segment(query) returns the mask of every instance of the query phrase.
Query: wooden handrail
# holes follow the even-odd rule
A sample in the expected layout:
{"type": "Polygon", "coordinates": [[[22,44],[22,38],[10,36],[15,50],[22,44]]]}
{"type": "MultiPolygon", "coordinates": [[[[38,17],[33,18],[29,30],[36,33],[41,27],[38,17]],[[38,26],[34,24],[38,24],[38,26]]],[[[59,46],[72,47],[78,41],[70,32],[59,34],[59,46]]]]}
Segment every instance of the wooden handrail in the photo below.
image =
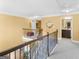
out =
{"type": "MultiPolygon", "coordinates": [[[[10,53],[18,49],[19,49],[34,42],[36,42],[36,41],[42,40],[42,38],[47,37],[49,35],[53,33],[51,33],[37,38],[37,39],[32,40],[28,42],[26,42],[17,46],[12,48],[4,51],[6,51],[0,52],[0,56],[3,56],[9,53],[10,53]]],[[[59,32],[56,30],[55,32],[59,32]]],[[[54,32],[53,32],[54,33],[54,32]]]]}

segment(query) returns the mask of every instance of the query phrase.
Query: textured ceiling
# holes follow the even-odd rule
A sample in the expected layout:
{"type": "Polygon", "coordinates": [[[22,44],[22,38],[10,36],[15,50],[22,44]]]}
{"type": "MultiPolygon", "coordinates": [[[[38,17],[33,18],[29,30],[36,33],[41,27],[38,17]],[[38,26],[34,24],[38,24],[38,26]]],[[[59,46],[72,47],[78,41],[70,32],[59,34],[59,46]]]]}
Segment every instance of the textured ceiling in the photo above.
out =
{"type": "Polygon", "coordinates": [[[53,15],[57,15],[62,14],[62,10],[67,9],[74,9],[71,11],[75,12],[75,10],[78,11],[79,9],[78,10],[79,6],[79,0],[0,0],[0,11],[2,12],[6,12],[14,15],[27,16],[40,16],[53,15]]]}

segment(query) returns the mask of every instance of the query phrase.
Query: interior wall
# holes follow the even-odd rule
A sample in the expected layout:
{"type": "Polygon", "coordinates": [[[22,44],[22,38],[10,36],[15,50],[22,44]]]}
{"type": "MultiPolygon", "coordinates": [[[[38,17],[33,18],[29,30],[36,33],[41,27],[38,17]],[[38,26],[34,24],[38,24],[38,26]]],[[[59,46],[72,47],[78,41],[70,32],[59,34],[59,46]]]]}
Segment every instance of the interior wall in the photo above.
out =
{"type": "MultiPolygon", "coordinates": [[[[14,46],[17,44],[20,44],[22,42],[23,30],[22,28],[26,28],[30,29],[31,27],[31,20],[30,20],[27,18],[25,18],[13,16],[2,14],[0,14],[0,47],[2,46],[3,48],[6,47],[8,48],[9,47],[11,46],[9,45],[14,46]],[[5,45],[2,45],[3,43],[5,45]]],[[[61,29],[60,31],[61,25],[61,21],[62,21],[60,16],[49,16],[51,17],[46,17],[41,20],[41,26],[43,30],[43,33],[46,34],[48,32],[52,32],[56,30],[57,28],[58,30],[58,36],[60,39],[61,35],[61,29]],[[47,23],[52,23],[53,25],[53,27],[49,29],[47,26],[47,23]]],[[[73,40],[79,41],[79,14],[74,14],[73,17],[73,40]]],[[[2,48],[0,48],[1,51],[2,48]]]]}
{"type": "Polygon", "coordinates": [[[73,17],[73,40],[78,41],[79,41],[79,14],[74,14],[73,17]]]}
{"type": "Polygon", "coordinates": [[[20,17],[12,16],[8,15],[0,14],[0,47],[3,47],[1,48],[0,49],[0,50],[4,50],[5,48],[4,47],[8,48],[14,46],[15,46],[21,43],[22,42],[23,32],[23,28],[31,28],[30,24],[30,20],[20,17]]]}
{"type": "MultiPolygon", "coordinates": [[[[51,32],[57,29],[58,29],[58,37],[61,38],[61,29],[59,28],[62,28],[62,19],[61,21],[62,17],[58,16],[49,16],[51,17],[46,17],[42,19],[42,23],[43,33],[46,34],[47,32],[51,32]],[[53,27],[49,29],[46,25],[48,22],[51,23],[53,23],[53,27]]],[[[72,25],[73,29],[72,27],[73,32],[73,34],[72,32],[73,38],[72,39],[76,41],[79,41],[79,14],[72,14],[73,19],[72,20],[72,25]]]]}
{"type": "Polygon", "coordinates": [[[42,25],[41,25],[43,29],[43,33],[46,34],[47,32],[51,32],[50,33],[56,30],[57,28],[58,30],[58,36],[60,39],[60,33],[61,35],[60,31],[61,25],[61,19],[60,18],[62,17],[58,16],[49,16],[51,17],[46,17],[41,20],[42,21],[42,25]],[[52,23],[54,25],[50,28],[47,27],[47,23],[52,23]]]}

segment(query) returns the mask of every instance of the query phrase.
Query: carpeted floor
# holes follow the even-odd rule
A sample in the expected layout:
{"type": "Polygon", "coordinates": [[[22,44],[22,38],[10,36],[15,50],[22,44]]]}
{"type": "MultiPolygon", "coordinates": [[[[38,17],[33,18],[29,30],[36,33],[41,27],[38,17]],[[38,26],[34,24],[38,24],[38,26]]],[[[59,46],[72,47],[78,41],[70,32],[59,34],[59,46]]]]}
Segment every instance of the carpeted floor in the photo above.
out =
{"type": "Polygon", "coordinates": [[[79,59],[79,45],[72,43],[71,40],[67,39],[61,39],[63,40],[59,40],[59,42],[55,50],[52,54],[53,55],[49,55],[51,56],[47,58],[50,59],[79,59]]]}

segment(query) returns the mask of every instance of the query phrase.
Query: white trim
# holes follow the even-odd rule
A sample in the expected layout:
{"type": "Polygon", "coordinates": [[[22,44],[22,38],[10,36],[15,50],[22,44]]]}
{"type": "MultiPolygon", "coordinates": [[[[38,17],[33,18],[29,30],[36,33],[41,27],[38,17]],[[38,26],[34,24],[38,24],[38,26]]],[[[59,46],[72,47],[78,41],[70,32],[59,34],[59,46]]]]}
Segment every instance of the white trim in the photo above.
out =
{"type": "MultiPolygon", "coordinates": [[[[14,16],[22,17],[27,18],[31,18],[27,15],[17,14],[15,13],[3,11],[0,11],[0,13],[9,15],[14,16]]],[[[62,13],[57,13],[59,14],[54,14],[50,15],[40,16],[41,17],[45,17],[58,16],[64,16],[66,14],[62,13]]],[[[79,11],[70,13],[68,14],[79,14],[79,11]]],[[[37,16],[39,16],[38,14],[37,16]]]]}
{"type": "MultiPolygon", "coordinates": [[[[15,16],[27,18],[31,19],[30,16],[26,15],[19,14],[10,12],[2,11],[0,11],[1,14],[7,14],[5,15],[15,16]]],[[[50,15],[40,16],[41,18],[46,17],[59,16],[64,16],[66,14],[62,13],[57,13],[59,14],[54,14],[50,15]]],[[[70,13],[68,14],[79,14],[79,11],[70,13]]],[[[39,16],[38,14],[37,16],[39,16]]],[[[34,17],[34,16],[33,15],[33,17],[34,17]]]]}
{"type": "Polygon", "coordinates": [[[28,18],[29,20],[29,17],[20,15],[19,14],[15,14],[8,12],[0,11],[0,14],[10,15],[11,16],[15,16],[19,17],[28,18]]]}
{"type": "Polygon", "coordinates": [[[73,40],[73,18],[72,16],[71,25],[71,40],[73,40]]]}
{"type": "Polygon", "coordinates": [[[56,45],[50,54],[50,55],[53,54],[58,44],[56,44],[56,45]]]}
{"type": "Polygon", "coordinates": [[[62,17],[60,17],[60,35],[59,33],[60,37],[59,39],[62,39],[62,17]]]}
{"type": "Polygon", "coordinates": [[[72,14],[79,14],[79,11],[75,12],[69,13],[72,14]]]}
{"type": "Polygon", "coordinates": [[[62,38],[58,38],[58,40],[62,40],[62,38]]]}
{"type": "Polygon", "coordinates": [[[79,45],[79,41],[73,40],[74,39],[70,40],[74,43],[78,43],[79,45]]]}
{"type": "MultiPolygon", "coordinates": [[[[70,28],[71,32],[71,39],[73,39],[73,16],[70,22],[71,22],[71,30],[70,28]]],[[[62,25],[62,18],[64,17],[59,18],[61,19],[60,31],[60,36],[62,40],[62,28],[63,30],[62,25]]],[[[71,14],[71,16],[72,16],[72,15],[71,14]]]]}

